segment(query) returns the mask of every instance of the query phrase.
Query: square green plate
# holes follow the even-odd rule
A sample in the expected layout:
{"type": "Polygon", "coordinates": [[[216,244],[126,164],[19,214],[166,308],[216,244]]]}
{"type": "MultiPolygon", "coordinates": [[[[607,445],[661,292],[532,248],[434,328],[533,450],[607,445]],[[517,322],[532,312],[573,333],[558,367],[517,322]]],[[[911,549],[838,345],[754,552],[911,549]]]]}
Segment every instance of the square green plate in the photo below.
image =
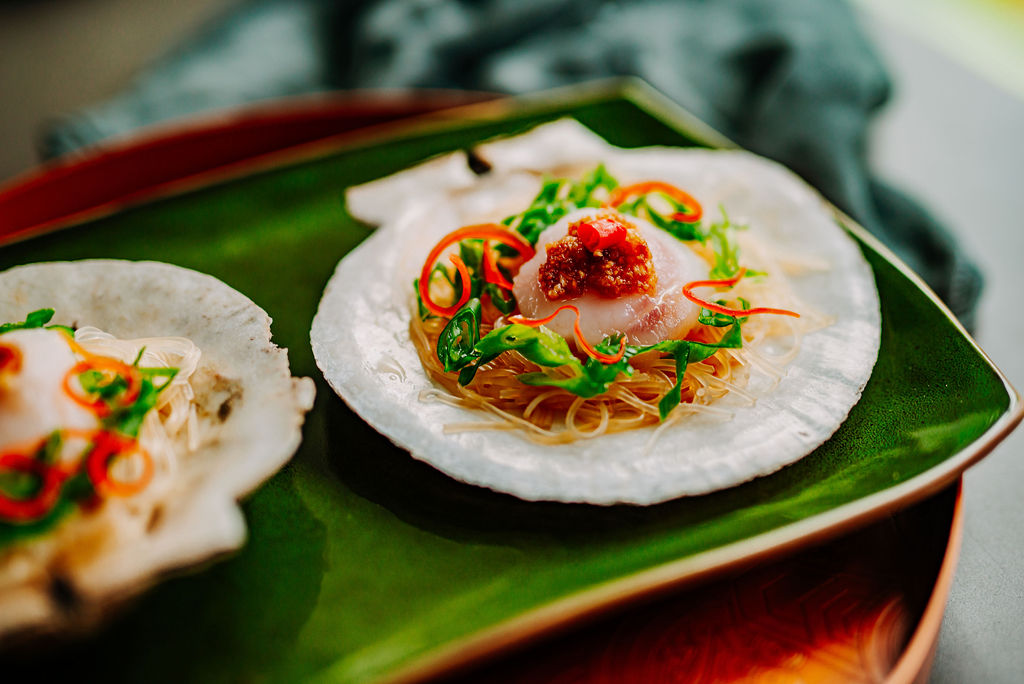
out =
{"type": "Polygon", "coordinates": [[[398,450],[354,416],[323,382],[311,356],[307,333],[322,290],[337,261],[369,233],[343,209],[343,189],[447,151],[556,118],[571,115],[618,145],[722,146],[728,143],[639,83],[626,83],[468,107],[457,117],[429,118],[319,150],[314,156],[252,169],[252,173],[0,249],[0,268],[37,261],[99,257],[163,260],[210,273],[250,296],[273,316],[275,341],[290,350],[293,372],[318,379],[319,398],[306,424],[304,444],[293,462],[245,503],[251,536],[243,552],[208,569],[167,581],[134,602],[100,632],[19,662],[37,672],[62,670],[78,681],[407,681],[430,674],[611,605],[838,533],[939,490],[992,448],[1022,417],[1017,393],[918,278],[861,229],[839,215],[874,269],[882,304],[883,329],[880,357],[862,399],[833,438],[810,456],[775,474],[729,490],[645,508],[532,503],[455,482],[398,450]]]}

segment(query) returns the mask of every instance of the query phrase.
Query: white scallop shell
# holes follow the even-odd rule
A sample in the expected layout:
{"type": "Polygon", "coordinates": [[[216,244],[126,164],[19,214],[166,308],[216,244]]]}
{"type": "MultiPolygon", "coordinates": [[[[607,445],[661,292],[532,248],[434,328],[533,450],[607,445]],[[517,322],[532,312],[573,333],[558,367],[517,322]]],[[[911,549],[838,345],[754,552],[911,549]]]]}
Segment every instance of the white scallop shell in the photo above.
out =
{"type": "Polygon", "coordinates": [[[312,327],[311,340],[316,359],[330,385],[360,416],[396,444],[458,480],[506,492],[528,500],[649,504],[729,487],[772,472],[807,455],[836,431],[860,396],[873,368],[880,340],[879,302],[872,273],[854,241],[837,225],[833,212],[820,196],[786,168],[746,152],[659,148],[628,150],[612,147],[575,122],[561,120],[521,136],[482,146],[477,152],[492,165],[492,171],[467,189],[463,178],[434,180],[430,192],[402,198],[389,190],[408,172],[351,190],[349,198],[385,223],[372,236],[342,260],[328,284],[312,327]],[[517,431],[444,432],[444,425],[491,420],[486,414],[421,399],[437,389],[424,372],[409,336],[411,283],[431,246],[444,234],[462,225],[500,218],[526,207],[539,186],[538,172],[591,168],[599,160],[624,184],[655,179],[677,184],[701,200],[707,211],[722,204],[735,222],[749,222],[762,239],[784,244],[803,255],[828,262],[828,270],[793,279],[801,299],[836,319],[831,325],[808,335],[785,377],[774,386],[754,380],[748,389],[759,396],[753,405],[730,396],[713,404],[732,413],[730,418],[706,414],[688,415],[666,429],[646,451],[653,427],[555,446],[540,446],[517,431]]]}
{"type": "Polygon", "coordinates": [[[56,629],[96,618],[110,601],[132,594],[153,583],[161,572],[197,562],[242,546],[246,536],[245,521],[237,501],[282,467],[299,446],[304,413],[311,408],[315,389],[310,378],[292,378],[286,352],[271,342],[270,317],[248,298],[212,276],[163,263],[105,260],[31,264],[0,272],[0,321],[22,321],[27,313],[40,308],[55,308],[54,324],[95,326],[122,339],[176,336],[190,338],[202,351],[199,366],[192,377],[201,429],[199,449],[178,460],[174,489],[148,526],[128,526],[104,520],[121,509],[106,505],[88,516],[73,516],[61,522],[52,533],[26,542],[32,549],[0,548],[0,632],[25,628],[56,629]],[[82,602],[72,614],[64,614],[49,595],[49,580],[58,575],[82,602]],[[120,539],[100,538],[107,529],[117,529],[120,539]],[[95,549],[88,548],[92,536],[95,549]]]}

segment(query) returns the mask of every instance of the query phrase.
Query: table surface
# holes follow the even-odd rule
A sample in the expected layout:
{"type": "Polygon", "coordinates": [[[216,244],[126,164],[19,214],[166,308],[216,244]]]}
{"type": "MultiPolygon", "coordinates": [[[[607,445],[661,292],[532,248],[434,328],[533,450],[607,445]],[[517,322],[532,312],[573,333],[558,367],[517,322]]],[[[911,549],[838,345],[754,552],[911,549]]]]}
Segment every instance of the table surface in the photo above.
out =
{"type": "MultiPolygon", "coordinates": [[[[888,180],[916,196],[950,227],[987,276],[976,338],[1019,391],[1024,387],[1024,357],[1020,352],[1024,321],[1019,315],[1009,315],[1024,289],[1024,232],[1021,225],[1024,220],[1024,101],[885,20],[867,15],[863,19],[889,67],[895,83],[894,97],[873,134],[871,152],[873,164],[888,180]]],[[[968,471],[964,480],[964,538],[961,556],[941,634],[931,681],[937,684],[968,682],[1017,682],[1024,671],[1024,578],[1024,507],[1019,489],[1024,478],[1024,430],[1018,430],[977,466],[968,471]]]]}

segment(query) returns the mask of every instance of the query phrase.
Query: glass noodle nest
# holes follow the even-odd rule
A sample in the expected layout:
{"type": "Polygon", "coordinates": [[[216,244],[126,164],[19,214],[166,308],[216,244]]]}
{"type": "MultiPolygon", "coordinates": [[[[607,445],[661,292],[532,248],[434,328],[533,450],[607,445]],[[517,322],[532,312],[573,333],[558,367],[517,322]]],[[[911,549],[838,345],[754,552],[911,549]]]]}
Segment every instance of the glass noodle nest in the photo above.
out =
{"type": "MultiPolygon", "coordinates": [[[[749,264],[748,253],[757,256],[756,266],[768,275],[744,278],[725,295],[734,302],[741,298],[800,311],[801,318],[758,314],[742,320],[742,348],[721,348],[705,360],[688,364],[681,386],[681,402],[663,422],[660,418],[658,404],[675,382],[675,360],[669,355],[654,350],[631,357],[632,375],[620,374],[607,393],[586,399],[559,387],[525,385],[516,378],[519,374],[543,371],[552,374],[570,374],[566,369],[540,367],[517,352],[509,350],[481,368],[468,386],[459,385],[456,373],[445,373],[434,349],[448,318],[416,316],[417,304],[412,297],[410,334],[424,368],[433,381],[448,391],[425,391],[420,399],[487,411],[498,420],[446,424],[445,432],[481,430],[523,430],[533,441],[545,444],[559,444],[647,426],[658,426],[649,443],[653,443],[662,431],[688,413],[702,411],[730,417],[730,409],[713,405],[716,400],[731,394],[752,405],[756,397],[746,389],[754,372],[760,372],[773,387],[785,374],[784,366],[798,355],[803,335],[828,323],[796,298],[786,276],[815,267],[814,263],[781,260],[749,235],[744,235],[744,262],[749,264]]],[[[698,324],[685,338],[697,342],[718,342],[728,329],[698,324]]],[[[484,305],[481,336],[508,322],[492,305],[484,305]]],[[[431,283],[431,296],[438,302],[452,298],[452,288],[440,277],[431,283]]],[[[694,243],[690,247],[711,266],[714,258],[708,246],[694,243]]]]}

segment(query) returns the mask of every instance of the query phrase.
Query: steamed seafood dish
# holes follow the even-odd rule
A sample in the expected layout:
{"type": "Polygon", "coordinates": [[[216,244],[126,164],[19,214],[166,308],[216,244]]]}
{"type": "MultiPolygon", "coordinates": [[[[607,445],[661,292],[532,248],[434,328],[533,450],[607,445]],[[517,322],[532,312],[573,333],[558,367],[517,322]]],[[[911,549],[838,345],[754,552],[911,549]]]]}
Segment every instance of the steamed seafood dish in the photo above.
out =
{"type": "Polygon", "coordinates": [[[325,293],[312,332],[314,352],[331,385],[364,419],[411,453],[459,479],[531,499],[646,503],[710,491],[771,472],[809,453],[837,429],[863,390],[878,350],[880,320],[873,278],[856,245],[839,227],[824,202],[792,174],[772,163],[742,152],[656,148],[625,150],[612,147],[573,122],[563,121],[474,149],[473,172],[464,156],[450,156],[349,191],[352,214],[381,225],[376,234],[341,262],[325,293]]]}
{"type": "Polygon", "coordinates": [[[298,445],[304,412],[312,405],[311,381],[291,377],[285,353],[270,342],[269,319],[254,303],[214,278],[165,264],[110,261],[86,261],[28,265],[0,273],[0,524],[0,633],[17,630],[52,630],[91,621],[118,600],[153,582],[159,573],[239,547],[246,530],[236,501],[283,465],[298,445]]]}

